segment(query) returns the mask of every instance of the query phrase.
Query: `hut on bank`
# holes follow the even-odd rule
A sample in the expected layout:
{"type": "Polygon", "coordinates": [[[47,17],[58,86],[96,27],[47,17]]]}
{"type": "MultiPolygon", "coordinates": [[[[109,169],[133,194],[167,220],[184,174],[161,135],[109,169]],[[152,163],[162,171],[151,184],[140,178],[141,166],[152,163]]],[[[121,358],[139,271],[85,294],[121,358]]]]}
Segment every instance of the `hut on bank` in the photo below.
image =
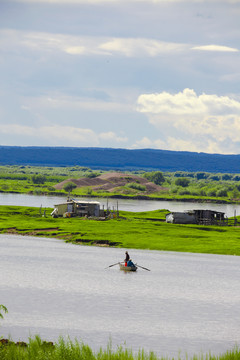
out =
{"type": "Polygon", "coordinates": [[[68,201],[60,204],[54,205],[54,209],[52,213],[50,214],[54,217],[72,217],[76,216],[81,217],[104,217],[104,209],[100,209],[100,203],[96,201],[84,201],[70,200],[68,201]]]}
{"type": "Polygon", "coordinates": [[[228,220],[226,216],[225,217],[225,213],[211,210],[186,210],[188,211],[180,212],[172,212],[166,215],[166,222],[168,223],[183,224],[188,224],[209,225],[226,225],[228,224],[228,220]]]}

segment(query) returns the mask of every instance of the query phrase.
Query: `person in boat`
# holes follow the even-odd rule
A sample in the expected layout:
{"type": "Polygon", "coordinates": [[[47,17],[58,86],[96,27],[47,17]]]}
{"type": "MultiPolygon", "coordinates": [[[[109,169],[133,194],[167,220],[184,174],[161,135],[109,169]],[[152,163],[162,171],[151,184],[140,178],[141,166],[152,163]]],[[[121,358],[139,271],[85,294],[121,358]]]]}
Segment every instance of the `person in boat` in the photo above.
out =
{"type": "Polygon", "coordinates": [[[131,259],[129,259],[128,263],[127,261],[127,266],[130,267],[131,267],[135,266],[131,259]]]}
{"type": "Polygon", "coordinates": [[[127,264],[130,259],[130,257],[127,251],[125,253],[125,261],[124,259],[125,263],[125,266],[127,266],[127,264]]]}

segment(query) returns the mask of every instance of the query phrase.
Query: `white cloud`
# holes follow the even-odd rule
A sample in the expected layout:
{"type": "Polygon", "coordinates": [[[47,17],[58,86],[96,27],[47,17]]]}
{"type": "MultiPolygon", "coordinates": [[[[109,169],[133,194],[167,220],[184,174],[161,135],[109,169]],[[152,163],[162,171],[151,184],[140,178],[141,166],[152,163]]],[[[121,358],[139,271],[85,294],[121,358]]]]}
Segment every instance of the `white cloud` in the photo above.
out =
{"type": "Polygon", "coordinates": [[[108,131],[110,132],[101,133],[100,132],[99,137],[101,140],[108,141],[113,141],[119,143],[124,142],[122,143],[126,143],[128,140],[128,138],[126,137],[121,137],[117,136],[114,132],[108,131]]]}
{"type": "Polygon", "coordinates": [[[144,94],[139,96],[137,101],[138,107],[138,111],[147,113],[158,114],[178,115],[201,116],[205,114],[220,114],[224,113],[231,114],[240,114],[240,102],[237,101],[226,96],[209,95],[204,93],[199,96],[198,97],[194,90],[186,88],[183,91],[173,95],[169,93],[165,92],[154,94],[144,94]]]}
{"type": "Polygon", "coordinates": [[[126,143],[129,139],[126,137],[121,137],[113,132],[109,132],[97,134],[97,133],[90,129],[86,129],[69,126],[65,126],[55,125],[34,127],[15,124],[4,125],[0,124],[0,132],[5,135],[17,135],[23,137],[28,137],[36,141],[49,140],[51,144],[59,145],[72,146],[72,145],[79,146],[97,146],[101,144],[104,146],[108,146],[109,142],[112,143],[126,143]]]}
{"type": "Polygon", "coordinates": [[[84,46],[73,46],[65,48],[65,52],[70,54],[75,55],[84,54],[86,50],[84,46]]]}
{"type": "Polygon", "coordinates": [[[151,39],[144,39],[146,38],[139,39],[127,38],[129,39],[123,38],[113,38],[104,43],[99,46],[99,48],[104,50],[111,54],[115,53],[119,53],[123,55],[131,57],[136,56],[148,56],[152,57],[157,56],[162,53],[177,52],[182,51],[188,47],[183,44],[164,42],[151,39]]]}
{"type": "Polygon", "coordinates": [[[184,44],[158,41],[153,39],[141,38],[121,38],[89,36],[79,36],[56,34],[41,32],[34,32],[20,31],[9,29],[0,30],[0,45],[3,50],[13,51],[17,52],[18,50],[22,52],[22,48],[27,48],[32,51],[42,53],[55,53],[59,56],[58,52],[60,52],[71,55],[80,56],[86,55],[109,56],[120,55],[128,57],[156,57],[163,53],[174,53],[183,51],[189,49],[191,46],[184,44]]]}
{"type": "Polygon", "coordinates": [[[239,52],[239,50],[238,49],[225,46],[215,45],[206,45],[204,46],[198,46],[192,47],[192,50],[211,51],[216,52],[239,52]]]}
{"type": "Polygon", "coordinates": [[[233,99],[227,96],[221,96],[205,94],[197,95],[192,89],[186,89],[176,94],[172,94],[165,92],[157,94],[144,94],[139,96],[138,101],[138,111],[147,114],[150,123],[156,127],[161,135],[160,140],[166,144],[161,148],[176,150],[183,150],[213,152],[218,151],[222,153],[239,153],[240,135],[240,102],[233,99]]]}
{"type": "Polygon", "coordinates": [[[25,54],[25,49],[42,54],[55,54],[59,57],[59,52],[67,55],[78,56],[111,56],[140,57],[157,57],[163,54],[178,54],[193,50],[227,52],[239,52],[239,49],[218,45],[192,46],[192,44],[170,42],[166,42],[150,38],[133,38],[90,36],[81,36],[60,34],[41,32],[33,32],[9,29],[0,30],[0,44],[1,50],[12,52],[25,54]]]}

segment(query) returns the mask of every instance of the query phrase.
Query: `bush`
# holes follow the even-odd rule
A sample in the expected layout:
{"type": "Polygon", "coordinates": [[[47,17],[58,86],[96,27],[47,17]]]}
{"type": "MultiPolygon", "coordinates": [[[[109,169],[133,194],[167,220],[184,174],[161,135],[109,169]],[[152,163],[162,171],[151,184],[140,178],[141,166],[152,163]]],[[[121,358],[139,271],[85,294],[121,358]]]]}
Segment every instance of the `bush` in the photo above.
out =
{"type": "Polygon", "coordinates": [[[165,179],[162,173],[158,171],[155,172],[145,173],[144,176],[146,178],[150,181],[156,184],[157,185],[161,185],[165,180],[165,179]]]}
{"type": "Polygon", "coordinates": [[[222,177],[223,182],[224,181],[231,180],[232,179],[232,175],[228,174],[223,174],[222,177]]]}
{"type": "Polygon", "coordinates": [[[51,186],[50,186],[47,188],[49,192],[50,190],[52,192],[57,190],[53,187],[51,186]]]}
{"type": "Polygon", "coordinates": [[[84,177],[90,178],[94,178],[100,175],[98,174],[100,173],[89,172],[87,173],[85,173],[84,177]]]}
{"type": "Polygon", "coordinates": [[[44,184],[46,180],[46,176],[45,175],[37,174],[33,174],[31,178],[33,183],[36,184],[44,184]]]}
{"type": "Polygon", "coordinates": [[[212,175],[211,176],[210,175],[208,179],[210,180],[217,181],[221,180],[220,179],[220,176],[218,175],[212,175]]]}
{"type": "Polygon", "coordinates": [[[76,184],[72,182],[69,182],[65,184],[63,188],[64,188],[64,191],[69,192],[70,192],[78,186],[76,184]]]}
{"type": "Polygon", "coordinates": [[[126,185],[126,187],[141,191],[145,191],[146,190],[146,186],[136,183],[130,183],[126,185]]]}
{"type": "Polygon", "coordinates": [[[195,175],[197,179],[197,180],[206,179],[208,178],[208,174],[204,172],[197,172],[195,175]]]}
{"type": "Polygon", "coordinates": [[[179,178],[175,180],[175,185],[183,187],[187,187],[189,185],[190,181],[189,179],[185,178],[179,178]]]}
{"type": "Polygon", "coordinates": [[[174,186],[170,188],[172,189],[170,190],[172,194],[176,194],[178,191],[178,187],[174,186]]]}
{"type": "Polygon", "coordinates": [[[3,318],[3,313],[7,313],[8,311],[6,307],[4,305],[0,304],[0,318],[4,319],[3,318]]]}
{"type": "Polygon", "coordinates": [[[191,192],[189,190],[183,189],[179,189],[178,194],[181,195],[191,195],[191,192]]]}
{"type": "Polygon", "coordinates": [[[226,189],[221,189],[217,191],[216,196],[219,197],[227,197],[228,195],[228,193],[226,189]]]}
{"type": "Polygon", "coordinates": [[[216,197],[216,193],[217,193],[215,189],[212,189],[208,191],[207,194],[207,195],[212,197],[216,197]]]}

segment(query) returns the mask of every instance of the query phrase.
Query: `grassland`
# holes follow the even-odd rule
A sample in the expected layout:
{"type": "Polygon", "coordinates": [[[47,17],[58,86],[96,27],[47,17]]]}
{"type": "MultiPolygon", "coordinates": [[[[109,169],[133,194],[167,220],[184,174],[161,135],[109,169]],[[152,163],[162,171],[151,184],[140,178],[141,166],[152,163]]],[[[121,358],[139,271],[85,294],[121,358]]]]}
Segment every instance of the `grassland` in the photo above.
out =
{"type": "Polygon", "coordinates": [[[210,226],[169,224],[164,221],[167,210],[159,210],[140,213],[127,212],[119,211],[119,218],[115,218],[103,221],[83,218],[52,218],[50,215],[51,209],[40,212],[38,208],[11,206],[0,206],[0,233],[8,233],[57,238],[77,244],[95,245],[102,246],[112,246],[128,248],[201,253],[221,254],[234,255],[240,255],[240,232],[239,227],[227,226],[210,226]]]}
{"type": "MultiPolygon", "coordinates": [[[[34,339],[30,339],[28,343],[19,343],[17,346],[15,343],[11,342],[5,345],[0,344],[0,359],[3,360],[76,360],[161,360],[168,360],[168,358],[160,357],[153,352],[147,352],[141,349],[136,354],[130,349],[124,348],[120,346],[115,350],[112,349],[111,344],[105,349],[102,348],[95,352],[87,345],[83,343],[79,343],[76,339],[74,343],[70,340],[59,339],[57,343],[53,344],[48,342],[42,341],[40,337],[36,336],[34,339]]],[[[236,346],[235,348],[217,356],[210,354],[202,355],[204,354],[196,355],[192,357],[186,357],[190,360],[238,360],[240,357],[240,351],[236,346]]],[[[181,359],[180,354],[177,360],[181,359]]]]}
{"type": "MultiPolygon", "coordinates": [[[[120,197],[147,198],[189,201],[233,202],[238,203],[240,200],[240,174],[214,174],[203,172],[194,173],[192,172],[164,172],[161,184],[162,189],[152,192],[146,191],[145,186],[141,186],[137,181],[133,183],[118,187],[111,191],[101,189],[97,189],[93,186],[84,186],[75,188],[72,192],[72,197],[81,196],[111,197],[122,196],[120,197]]],[[[93,170],[89,168],[77,166],[69,167],[58,167],[16,166],[0,166],[0,192],[5,193],[9,192],[14,193],[24,193],[40,195],[66,195],[65,189],[59,189],[55,186],[62,182],[71,179],[92,179],[105,172],[101,170],[93,170]],[[36,175],[40,178],[41,181],[36,181],[36,175]]],[[[144,177],[154,182],[154,172],[139,171],[127,172],[126,175],[131,174],[137,175],[139,178],[144,177]]]]}

